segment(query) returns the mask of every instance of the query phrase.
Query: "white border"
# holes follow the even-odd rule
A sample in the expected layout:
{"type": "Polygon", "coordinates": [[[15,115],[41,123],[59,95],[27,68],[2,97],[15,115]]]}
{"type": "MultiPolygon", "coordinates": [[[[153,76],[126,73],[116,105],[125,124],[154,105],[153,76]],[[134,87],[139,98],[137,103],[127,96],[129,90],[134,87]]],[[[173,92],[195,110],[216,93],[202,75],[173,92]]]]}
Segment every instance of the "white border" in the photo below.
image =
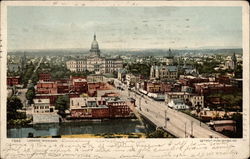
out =
{"type": "MultiPolygon", "coordinates": [[[[128,141],[137,142],[142,141],[149,144],[160,143],[168,144],[173,143],[177,143],[184,140],[187,144],[200,143],[202,142],[206,144],[220,142],[225,142],[225,145],[230,143],[236,146],[232,149],[237,153],[233,155],[229,153],[208,155],[210,153],[204,153],[207,155],[199,156],[195,155],[190,158],[245,158],[249,156],[249,104],[249,64],[249,7],[247,2],[243,1],[192,1],[194,2],[186,1],[83,1],[35,1],[5,1],[1,3],[1,37],[2,51],[0,61],[0,72],[1,81],[0,85],[1,113],[1,154],[6,155],[6,144],[18,142],[19,143],[25,143],[29,145],[37,143],[24,138],[16,140],[6,138],[6,101],[7,95],[6,90],[7,90],[6,86],[7,40],[7,6],[80,6],[84,7],[91,6],[162,6],[230,6],[238,6],[242,7],[243,47],[243,117],[243,138],[241,139],[168,139],[141,139],[137,140],[129,139],[68,139],[51,139],[50,142],[45,139],[37,139],[38,141],[43,142],[49,145],[53,144],[52,141],[57,141],[56,144],[73,144],[80,142],[89,141],[98,146],[104,141],[108,144],[118,141],[128,141]]],[[[103,154],[100,157],[109,158],[124,157],[124,154],[117,152],[103,154]]],[[[153,154],[149,152],[144,152],[139,155],[144,155],[143,159],[148,157],[153,154]]],[[[189,154],[196,154],[199,149],[189,150],[189,154]]],[[[167,156],[166,154],[157,158],[172,158],[173,156],[167,156]]],[[[180,147],[172,151],[175,152],[181,151],[180,147]]],[[[208,152],[212,152],[216,150],[207,149],[208,152]]],[[[185,156],[174,156],[180,158],[185,158],[185,156]]],[[[226,149],[221,149],[221,152],[226,152],[226,149]]],[[[13,150],[9,150],[8,153],[14,153],[13,150]]],[[[160,154],[163,152],[157,152],[160,154]]],[[[23,158],[24,156],[18,157],[23,158]]]]}

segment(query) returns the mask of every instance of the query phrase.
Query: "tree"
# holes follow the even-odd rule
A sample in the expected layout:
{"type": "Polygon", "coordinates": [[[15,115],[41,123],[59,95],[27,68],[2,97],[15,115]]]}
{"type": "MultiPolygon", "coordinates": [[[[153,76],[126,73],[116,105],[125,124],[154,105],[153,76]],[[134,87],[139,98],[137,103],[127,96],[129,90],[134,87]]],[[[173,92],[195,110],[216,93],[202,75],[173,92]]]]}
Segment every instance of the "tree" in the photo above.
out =
{"type": "Polygon", "coordinates": [[[69,107],[69,98],[66,94],[65,96],[59,96],[56,101],[55,106],[55,107],[58,111],[58,115],[59,114],[64,117],[65,117],[65,109],[66,111],[69,107]]]}
{"type": "Polygon", "coordinates": [[[12,97],[7,98],[7,119],[8,121],[12,119],[18,119],[20,115],[19,114],[17,111],[17,110],[22,109],[23,105],[20,99],[16,96],[12,96],[12,97]]]}
{"type": "Polygon", "coordinates": [[[30,89],[29,87],[26,93],[26,98],[29,102],[29,104],[33,103],[33,99],[35,96],[35,91],[34,87],[30,87],[30,89]]]}
{"type": "Polygon", "coordinates": [[[166,132],[164,131],[162,127],[158,127],[160,128],[157,128],[157,130],[147,135],[149,136],[146,137],[151,138],[167,138],[171,136],[166,132]]]}

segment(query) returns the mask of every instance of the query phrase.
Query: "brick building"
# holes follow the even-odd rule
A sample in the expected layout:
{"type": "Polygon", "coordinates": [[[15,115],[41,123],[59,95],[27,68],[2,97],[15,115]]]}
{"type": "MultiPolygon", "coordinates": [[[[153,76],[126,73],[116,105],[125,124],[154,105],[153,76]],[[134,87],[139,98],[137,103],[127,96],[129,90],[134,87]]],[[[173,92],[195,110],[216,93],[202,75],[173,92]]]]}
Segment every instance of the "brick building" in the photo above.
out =
{"type": "Polygon", "coordinates": [[[159,93],[172,92],[176,92],[181,91],[181,85],[177,83],[167,82],[159,82],[145,81],[143,87],[143,89],[149,93],[159,93]]]}
{"type": "Polygon", "coordinates": [[[182,84],[180,85],[187,86],[193,87],[195,83],[209,82],[209,79],[208,78],[204,78],[191,76],[183,76],[185,77],[181,77],[179,80],[179,82],[182,84]]]}
{"type": "Polygon", "coordinates": [[[38,82],[36,86],[36,94],[57,94],[58,92],[58,88],[57,83],[52,81],[48,82],[42,81],[38,81],[38,82]]]}
{"type": "Polygon", "coordinates": [[[128,104],[129,102],[132,106],[135,102],[135,101],[131,99],[132,100],[126,101],[121,99],[117,97],[95,97],[85,98],[79,97],[81,98],[70,98],[70,110],[71,114],[70,118],[115,118],[119,117],[123,118],[130,117],[132,116],[132,112],[129,107],[128,104]]]}
{"type": "Polygon", "coordinates": [[[15,76],[11,77],[7,77],[7,85],[10,86],[20,85],[21,84],[21,80],[20,76],[15,76]]]}
{"type": "Polygon", "coordinates": [[[37,76],[39,76],[39,80],[44,81],[46,82],[51,81],[51,74],[47,73],[41,73],[37,76]]]}
{"type": "Polygon", "coordinates": [[[231,85],[226,84],[222,84],[218,82],[206,82],[204,83],[198,83],[194,84],[195,88],[195,92],[202,95],[206,95],[216,93],[232,93],[234,91],[234,87],[231,85]]]}

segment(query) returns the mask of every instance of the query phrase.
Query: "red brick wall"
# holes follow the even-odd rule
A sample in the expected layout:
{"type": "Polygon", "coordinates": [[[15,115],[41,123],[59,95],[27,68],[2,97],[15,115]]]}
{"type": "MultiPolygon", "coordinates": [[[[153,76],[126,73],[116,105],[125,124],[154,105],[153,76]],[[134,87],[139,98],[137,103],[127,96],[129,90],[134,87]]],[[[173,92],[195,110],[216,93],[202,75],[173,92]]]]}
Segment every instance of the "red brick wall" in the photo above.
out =
{"type": "Polygon", "coordinates": [[[16,85],[17,85],[21,84],[21,81],[20,77],[7,77],[7,85],[11,86],[16,85]]]}
{"type": "Polygon", "coordinates": [[[47,81],[51,81],[51,75],[48,73],[40,73],[39,76],[39,80],[47,81]]]}

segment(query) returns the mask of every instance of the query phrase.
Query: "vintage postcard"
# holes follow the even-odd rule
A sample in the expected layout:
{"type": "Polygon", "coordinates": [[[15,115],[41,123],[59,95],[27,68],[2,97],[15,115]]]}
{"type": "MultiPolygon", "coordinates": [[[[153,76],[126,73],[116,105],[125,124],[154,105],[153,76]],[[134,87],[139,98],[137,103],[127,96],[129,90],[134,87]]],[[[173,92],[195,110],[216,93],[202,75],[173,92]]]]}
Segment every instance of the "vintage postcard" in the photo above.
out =
{"type": "Polygon", "coordinates": [[[88,1],[84,2],[74,1],[6,1],[1,3],[1,80],[0,84],[1,94],[1,158],[40,158],[52,159],[57,158],[111,159],[120,158],[126,159],[201,158],[232,158],[243,159],[249,157],[249,10],[248,3],[243,1],[214,2],[198,1],[193,2],[161,1],[88,1]]]}

